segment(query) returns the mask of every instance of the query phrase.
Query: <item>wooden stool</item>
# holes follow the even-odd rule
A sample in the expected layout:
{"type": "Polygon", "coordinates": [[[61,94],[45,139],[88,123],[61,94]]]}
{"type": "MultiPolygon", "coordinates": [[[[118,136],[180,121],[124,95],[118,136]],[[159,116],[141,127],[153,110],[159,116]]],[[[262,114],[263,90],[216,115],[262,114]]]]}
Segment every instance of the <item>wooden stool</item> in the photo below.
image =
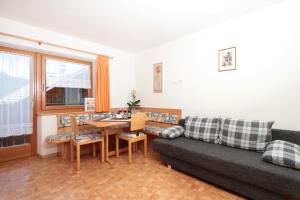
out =
{"type": "Polygon", "coordinates": [[[101,150],[101,163],[105,162],[104,161],[104,141],[102,137],[101,139],[97,139],[91,140],[93,139],[78,141],[74,139],[71,139],[70,144],[70,150],[71,158],[71,162],[73,162],[74,158],[74,148],[73,146],[77,147],[76,148],[77,167],[77,170],[80,170],[80,149],[81,145],[92,144],[93,144],[93,157],[96,157],[96,143],[99,143],[99,146],[101,150]]]}
{"type": "Polygon", "coordinates": [[[119,135],[116,136],[116,157],[119,157],[119,139],[126,140],[128,143],[128,162],[131,163],[132,161],[132,144],[135,144],[140,141],[144,141],[144,156],[147,156],[147,135],[145,134],[143,135],[137,136],[132,138],[130,137],[119,135]]]}

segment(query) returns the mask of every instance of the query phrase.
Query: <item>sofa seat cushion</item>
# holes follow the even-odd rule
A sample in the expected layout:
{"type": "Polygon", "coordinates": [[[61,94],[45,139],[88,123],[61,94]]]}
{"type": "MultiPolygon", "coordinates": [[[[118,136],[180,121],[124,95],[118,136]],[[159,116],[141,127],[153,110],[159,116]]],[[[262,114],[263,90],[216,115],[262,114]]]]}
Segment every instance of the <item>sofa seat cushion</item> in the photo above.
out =
{"type": "Polygon", "coordinates": [[[213,144],[189,139],[182,137],[172,140],[157,138],[152,143],[154,150],[160,152],[160,153],[211,171],[237,180],[263,188],[267,190],[276,192],[283,195],[298,196],[300,195],[300,171],[279,166],[265,162],[261,159],[262,153],[254,152],[225,146],[217,144],[213,144]]]}

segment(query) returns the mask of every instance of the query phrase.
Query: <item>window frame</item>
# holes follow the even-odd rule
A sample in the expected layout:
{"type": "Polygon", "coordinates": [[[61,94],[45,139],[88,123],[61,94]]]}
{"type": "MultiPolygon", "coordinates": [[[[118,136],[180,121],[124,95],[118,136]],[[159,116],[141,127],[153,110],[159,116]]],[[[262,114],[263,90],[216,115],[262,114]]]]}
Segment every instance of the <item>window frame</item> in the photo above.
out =
{"type": "Polygon", "coordinates": [[[38,70],[37,59],[38,56],[36,52],[4,46],[0,45],[0,51],[2,52],[6,52],[18,54],[23,55],[28,55],[32,57],[33,71],[33,85],[31,89],[32,95],[32,133],[30,136],[30,142],[28,143],[14,146],[10,146],[2,148],[0,148],[0,162],[5,161],[12,160],[18,158],[32,156],[36,155],[37,151],[37,115],[36,115],[38,107],[37,106],[37,101],[38,103],[37,96],[37,86],[36,88],[38,78],[37,73],[38,70]]]}
{"type": "Polygon", "coordinates": [[[51,106],[47,106],[46,103],[46,59],[49,58],[51,59],[63,61],[75,63],[86,64],[90,66],[90,75],[91,87],[88,91],[88,97],[92,98],[93,96],[93,66],[92,62],[86,61],[70,58],[52,55],[46,54],[41,54],[41,105],[42,111],[71,111],[69,110],[76,111],[83,111],[84,109],[84,105],[71,105],[51,106]]]}

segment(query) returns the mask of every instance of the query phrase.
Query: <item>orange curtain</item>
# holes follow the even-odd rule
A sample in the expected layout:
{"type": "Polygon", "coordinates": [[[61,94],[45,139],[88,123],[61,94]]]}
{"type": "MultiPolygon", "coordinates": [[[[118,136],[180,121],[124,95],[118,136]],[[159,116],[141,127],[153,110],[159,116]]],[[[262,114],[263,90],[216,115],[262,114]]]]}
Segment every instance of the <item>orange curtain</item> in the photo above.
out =
{"type": "Polygon", "coordinates": [[[97,68],[96,87],[96,112],[110,112],[110,90],[109,71],[109,58],[106,56],[102,56],[98,55],[97,58],[97,68]]]}

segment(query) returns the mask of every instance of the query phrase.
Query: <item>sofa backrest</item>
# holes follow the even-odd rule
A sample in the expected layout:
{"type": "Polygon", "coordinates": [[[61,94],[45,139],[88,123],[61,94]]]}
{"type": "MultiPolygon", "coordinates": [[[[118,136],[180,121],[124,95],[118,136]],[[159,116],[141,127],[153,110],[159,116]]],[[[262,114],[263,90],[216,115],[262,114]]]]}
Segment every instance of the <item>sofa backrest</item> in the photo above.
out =
{"type": "Polygon", "coordinates": [[[294,143],[300,145],[300,131],[285,130],[281,129],[272,129],[272,140],[282,140],[294,143]]]}
{"type": "MultiPolygon", "coordinates": [[[[300,131],[285,130],[281,129],[272,129],[272,140],[281,140],[291,142],[300,145],[300,131]]],[[[185,119],[180,119],[179,121],[179,125],[182,125],[180,126],[185,127],[185,119]]]]}

